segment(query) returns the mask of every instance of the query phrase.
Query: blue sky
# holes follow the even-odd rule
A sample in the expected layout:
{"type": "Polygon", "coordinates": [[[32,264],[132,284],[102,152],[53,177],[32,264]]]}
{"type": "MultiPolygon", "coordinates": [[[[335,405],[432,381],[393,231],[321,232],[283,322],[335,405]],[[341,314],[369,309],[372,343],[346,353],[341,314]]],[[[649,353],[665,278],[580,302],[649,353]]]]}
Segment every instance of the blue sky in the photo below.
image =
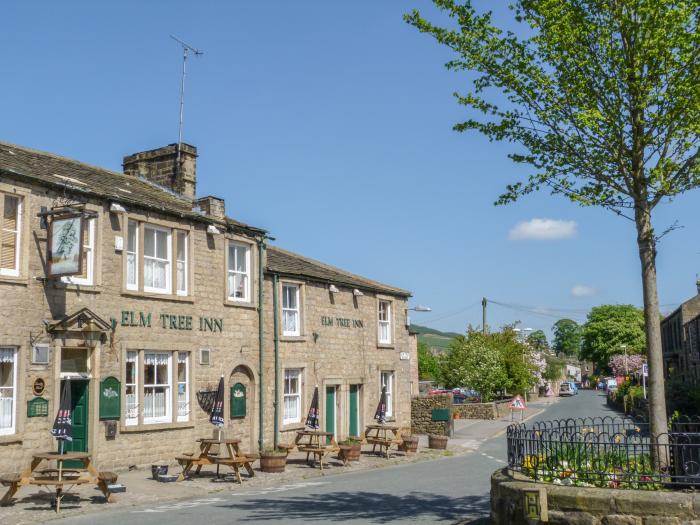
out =
{"type": "MultiPolygon", "coordinates": [[[[176,142],[181,51],[167,35],[175,34],[205,51],[204,57],[190,60],[186,99],[184,140],[198,147],[198,194],[224,196],[231,217],[269,230],[279,245],[366,276],[412,290],[415,303],[432,306],[432,313],[412,315],[413,322],[456,331],[481,322],[480,302],[482,295],[504,304],[527,306],[518,310],[495,304],[489,307],[489,324],[499,325],[519,319],[525,327],[548,330],[561,313],[582,321],[588,308],[601,303],[641,303],[640,271],[633,224],[600,209],[583,209],[544,192],[507,207],[492,206],[504,185],[527,176],[528,170],[507,160],[510,145],[489,142],[477,134],[458,134],[450,128],[466,116],[451,94],[467,85],[465,76],[444,69],[449,52],[402,21],[402,14],[414,7],[432,13],[427,0],[404,1],[306,2],[17,2],[4,6],[0,27],[3,75],[0,84],[0,139],[120,171],[123,155],[176,142]],[[542,240],[521,239],[523,235],[562,232],[570,238],[542,240]]],[[[662,230],[676,220],[685,227],[663,239],[658,260],[660,300],[665,310],[693,295],[700,253],[697,243],[697,191],[657,210],[656,227],[662,230]]]]}

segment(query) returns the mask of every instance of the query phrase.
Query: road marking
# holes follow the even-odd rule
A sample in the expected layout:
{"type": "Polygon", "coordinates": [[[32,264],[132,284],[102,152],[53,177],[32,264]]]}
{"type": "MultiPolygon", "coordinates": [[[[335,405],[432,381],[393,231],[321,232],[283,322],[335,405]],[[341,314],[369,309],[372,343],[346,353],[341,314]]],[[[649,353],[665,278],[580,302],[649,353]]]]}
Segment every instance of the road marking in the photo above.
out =
{"type": "Polygon", "coordinates": [[[264,489],[241,492],[235,492],[230,495],[237,496],[255,496],[288,491],[300,488],[319,486],[327,484],[330,482],[302,482],[278,487],[273,487],[264,489]]]}
{"type": "Polygon", "coordinates": [[[159,513],[183,509],[192,508],[205,505],[208,505],[224,501],[222,498],[204,498],[206,499],[201,499],[158,506],[154,508],[134,511],[131,512],[135,513],[159,513]]]}

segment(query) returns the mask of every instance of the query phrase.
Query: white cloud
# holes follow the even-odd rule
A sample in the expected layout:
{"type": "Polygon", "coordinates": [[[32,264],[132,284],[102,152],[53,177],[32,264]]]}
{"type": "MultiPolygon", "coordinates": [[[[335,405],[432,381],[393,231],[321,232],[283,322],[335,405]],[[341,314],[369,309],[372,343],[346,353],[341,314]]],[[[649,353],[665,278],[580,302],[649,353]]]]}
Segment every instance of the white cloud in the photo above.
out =
{"type": "Polygon", "coordinates": [[[594,295],[597,291],[593,288],[588,286],[582,285],[575,285],[571,290],[571,295],[575,297],[585,297],[594,295]]]}
{"type": "Polygon", "coordinates": [[[509,240],[553,240],[570,239],[575,237],[577,232],[577,225],[575,221],[570,221],[538,218],[534,218],[530,220],[521,222],[511,229],[508,236],[509,240]]]}

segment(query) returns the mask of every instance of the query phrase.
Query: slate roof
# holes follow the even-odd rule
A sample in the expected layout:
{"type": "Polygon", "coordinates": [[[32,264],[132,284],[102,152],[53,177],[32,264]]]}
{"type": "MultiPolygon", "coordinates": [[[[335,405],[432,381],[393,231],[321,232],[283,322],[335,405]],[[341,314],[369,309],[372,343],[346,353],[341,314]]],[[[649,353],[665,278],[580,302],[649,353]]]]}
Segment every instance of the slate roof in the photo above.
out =
{"type": "MultiPolygon", "coordinates": [[[[0,175],[12,176],[73,193],[115,201],[126,206],[132,206],[161,212],[208,223],[217,222],[192,210],[192,202],[160,186],[145,179],[112,171],[60,156],[0,141],[0,175]]],[[[255,234],[261,234],[265,231],[226,217],[226,224],[234,229],[243,229],[255,234]]]]}
{"type": "Polygon", "coordinates": [[[398,296],[409,297],[413,294],[409,291],[394,287],[347,272],[343,270],[274,246],[267,246],[267,273],[276,273],[287,276],[295,276],[330,284],[342,285],[352,288],[398,296]]]}

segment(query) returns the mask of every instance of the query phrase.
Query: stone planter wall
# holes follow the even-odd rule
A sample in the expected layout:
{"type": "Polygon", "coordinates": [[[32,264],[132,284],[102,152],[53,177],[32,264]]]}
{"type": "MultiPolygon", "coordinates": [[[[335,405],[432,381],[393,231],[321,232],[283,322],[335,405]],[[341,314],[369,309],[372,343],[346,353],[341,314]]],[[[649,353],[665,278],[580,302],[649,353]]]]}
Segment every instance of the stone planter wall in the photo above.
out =
{"type": "Polygon", "coordinates": [[[419,434],[452,435],[452,429],[453,425],[452,421],[453,397],[451,393],[447,394],[443,394],[431,395],[423,397],[415,397],[412,399],[411,412],[411,434],[419,434]],[[450,409],[450,421],[432,421],[432,411],[435,409],[450,409]]]}
{"type": "Polygon", "coordinates": [[[650,491],[589,488],[538,483],[518,473],[511,473],[506,469],[496,470],[491,479],[491,519],[493,525],[527,525],[538,523],[537,518],[529,519],[526,515],[526,496],[537,511],[539,509],[539,521],[556,525],[696,525],[700,524],[700,494],[666,491],[650,491]]]}
{"type": "Polygon", "coordinates": [[[509,400],[502,401],[485,403],[476,403],[458,404],[454,405],[455,417],[461,419],[470,419],[493,420],[508,414],[508,406],[509,400]]]}

